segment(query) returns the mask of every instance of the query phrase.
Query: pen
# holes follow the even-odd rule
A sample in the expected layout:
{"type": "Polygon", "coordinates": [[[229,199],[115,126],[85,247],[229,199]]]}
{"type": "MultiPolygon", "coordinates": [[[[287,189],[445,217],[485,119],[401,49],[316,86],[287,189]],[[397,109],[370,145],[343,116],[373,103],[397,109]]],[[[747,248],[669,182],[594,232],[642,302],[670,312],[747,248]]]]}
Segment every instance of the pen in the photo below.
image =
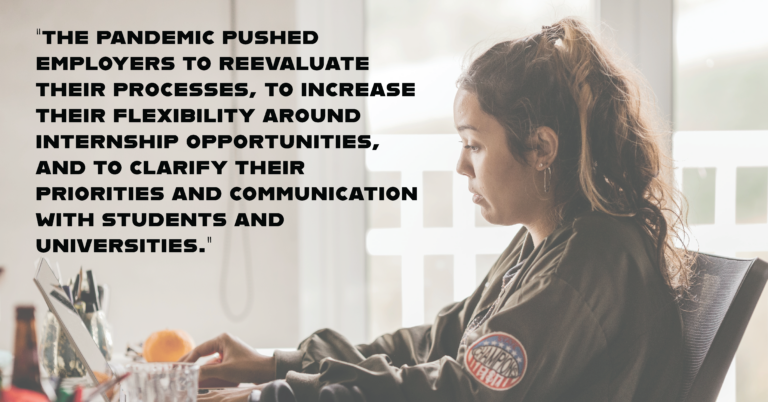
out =
{"type": "Polygon", "coordinates": [[[106,382],[101,384],[87,397],[83,398],[82,402],[88,402],[92,400],[95,396],[101,394],[117,384],[121,382],[130,375],[130,373],[126,373],[118,377],[114,377],[106,382]]]}
{"type": "Polygon", "coordinates": [[[87,295],[87,301],[86,299],[87,307],[87,312],[94,312],[100,310],[98,293],[98,289],[95,281],[93,275],[92,270],[87,270],[86,273],[89,291],[87,295]]]}
{"type": "Polygon", "coordinates": [[[80,274],[76,275],[73,282],[71,286],[71,294],[73,302],[73,303],[78,300],[75,299],[78,297],[80,285],[79,275],[80,274]]]}
{"type": "Polygon", "coordinates": [[[78,280],[77,278],[78,286],[76,300],[78,302],[82,300],[83,276],[83,271],[81,266],[80,271],[78,275],[78,280]]]}
{"type": "Polygon", "coordinates": [[[70,286],[68,285],[63,285],[62,288],[70,302],[71,303],[73,303],[72,292],[71,294],[70,286]]]}

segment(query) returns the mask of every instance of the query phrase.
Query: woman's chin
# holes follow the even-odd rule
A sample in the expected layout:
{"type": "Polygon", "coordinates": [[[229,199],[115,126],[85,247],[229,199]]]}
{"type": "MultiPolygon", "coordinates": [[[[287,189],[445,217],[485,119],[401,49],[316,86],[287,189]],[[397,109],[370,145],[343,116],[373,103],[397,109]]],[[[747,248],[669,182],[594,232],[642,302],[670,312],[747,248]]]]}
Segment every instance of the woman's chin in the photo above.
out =
{"type": "Polygon", "coordinates": [[[496,217],[488,207],[484,205],[481,205],[481,215],[486,221],[487,222],[491,224],[498,225],[496,217]]]}
{"type": "Polygon", "coordinates": [[[489,224],[501,226],[509,226],[514,225],[520,223],[520,220],[508,215],[504,216],[500,216],[495,210],[491,208],[486,205],[481,205],[481,215],[489,224]]]}

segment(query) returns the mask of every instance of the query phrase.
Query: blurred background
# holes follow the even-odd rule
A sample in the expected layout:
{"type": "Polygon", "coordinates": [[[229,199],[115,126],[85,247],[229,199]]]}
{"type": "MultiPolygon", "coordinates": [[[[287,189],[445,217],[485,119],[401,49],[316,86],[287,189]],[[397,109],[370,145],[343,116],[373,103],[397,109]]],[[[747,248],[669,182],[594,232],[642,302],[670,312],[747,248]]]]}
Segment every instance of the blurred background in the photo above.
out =
{"type": "MultiPolygon", "coordinates": [[[[65,4],[6,0],[0,4],[0,133],[0,267],[0,350],[12,347],[12,306],[25,301],[44,307],[31,280],[35,238],[122,237],[214,237],[205,254],[46,254],[69,278],[82,264],[113,289],[109,318],[115,330],[116,351],[162,328],[184,328],[199,342],[228,330],[258,348],[290,348],[319,327],[334,327],[355,342],[367,342],[384,332],[432,321],[440,307],[469,295],[519,228],[488,225],[471,202],[464,179],[453,171],[459,149],[451,115],[455,82],[464,62],[496,40],[531,34],[567,15],[582,17],[607,44],[642,72],[672,130],[670,151],[676,162],[675,179],[689,201],[692,248],[721,255],[768,260],[768,47],[768,35],[761,26],[768,4],[760,0],[627,0],[495,1],[422,0],[166,2],[104,3],[80,1],[65,4]],[[227,187],[233,184],[286,186],[419,186],[418,202],[284,202],[108,203],[34,202],[34,187],[77,184],[168,185],[169,179],[121,176],[41,177],[33,174],[38,159],[114,160],[231,160],[244,159],[303,159],[307,164],[306,176],[180,176],[170,185],[227,187]],[[415,98],[267,98],[263,93],[253,99],[209,98],[105,98],[96,105],[86,98],[39,98],[34,82],[246,82],[258,90],[264,82],[416,82],[415,98]],[[289,150],[256,151],[206,150],[35,150],[33,134],[243,134],[336,134],[370,132],[381,145],[377,152],[289,150]],[[251,124],[188,125],[74,124],[38,124],[35,107],[175,107],[220,108],[222,107],[364,108],[365,122],[345,125],[251,124]],[[369,72],[185,72],[36,72],[34,56],[74,54],[83,56],[124,55],[289,56],[369,55],[369,72]],[[314,46],[173,46],[97,47],[45,46],[36,30],[316,30],[321,40],[314,46]],[[109,211],[282,212],[287,220],[281,228],[105,228],[36,228],[34,212],[109,211]]],[[[753,316],[718,400],[743,402],[768,400],[768,297],[763,297],[753,316]]]]}

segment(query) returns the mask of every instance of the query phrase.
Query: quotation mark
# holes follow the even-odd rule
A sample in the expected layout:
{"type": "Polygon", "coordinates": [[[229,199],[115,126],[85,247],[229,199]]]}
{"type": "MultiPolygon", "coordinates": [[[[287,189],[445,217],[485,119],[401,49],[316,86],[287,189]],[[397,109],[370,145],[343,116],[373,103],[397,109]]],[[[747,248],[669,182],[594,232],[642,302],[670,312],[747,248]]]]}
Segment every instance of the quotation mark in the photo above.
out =
{"type": "MultiPolygon", "coordinates": [[[[212,237],[207,237],[207,242],[210,243],[212,242],[212,237]]],[[[205,250],[204,248],[199,248],[198,251],[202,253],[206,251],[205,250]]]]}
{"type": "Polygon", "coordinates": [[[41,30],[39,27],[37,30],[37,35],[40,35],[41,34],[41,30]]]}

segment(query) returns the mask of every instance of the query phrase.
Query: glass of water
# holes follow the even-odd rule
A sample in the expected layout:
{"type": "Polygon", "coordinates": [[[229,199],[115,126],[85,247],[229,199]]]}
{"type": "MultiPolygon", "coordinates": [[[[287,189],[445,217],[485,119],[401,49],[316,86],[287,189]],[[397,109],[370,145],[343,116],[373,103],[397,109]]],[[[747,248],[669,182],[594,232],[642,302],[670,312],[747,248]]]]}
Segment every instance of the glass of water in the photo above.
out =
{"type": "Polygon", "coordinates": [[[197,397],[199,372],[199,367],[191,363],[175,363],[135,363],[124,365],[125,371],[131,374],[125,380],[121,388],[125,396],[125,402],[195,402],[197,397]]]}

